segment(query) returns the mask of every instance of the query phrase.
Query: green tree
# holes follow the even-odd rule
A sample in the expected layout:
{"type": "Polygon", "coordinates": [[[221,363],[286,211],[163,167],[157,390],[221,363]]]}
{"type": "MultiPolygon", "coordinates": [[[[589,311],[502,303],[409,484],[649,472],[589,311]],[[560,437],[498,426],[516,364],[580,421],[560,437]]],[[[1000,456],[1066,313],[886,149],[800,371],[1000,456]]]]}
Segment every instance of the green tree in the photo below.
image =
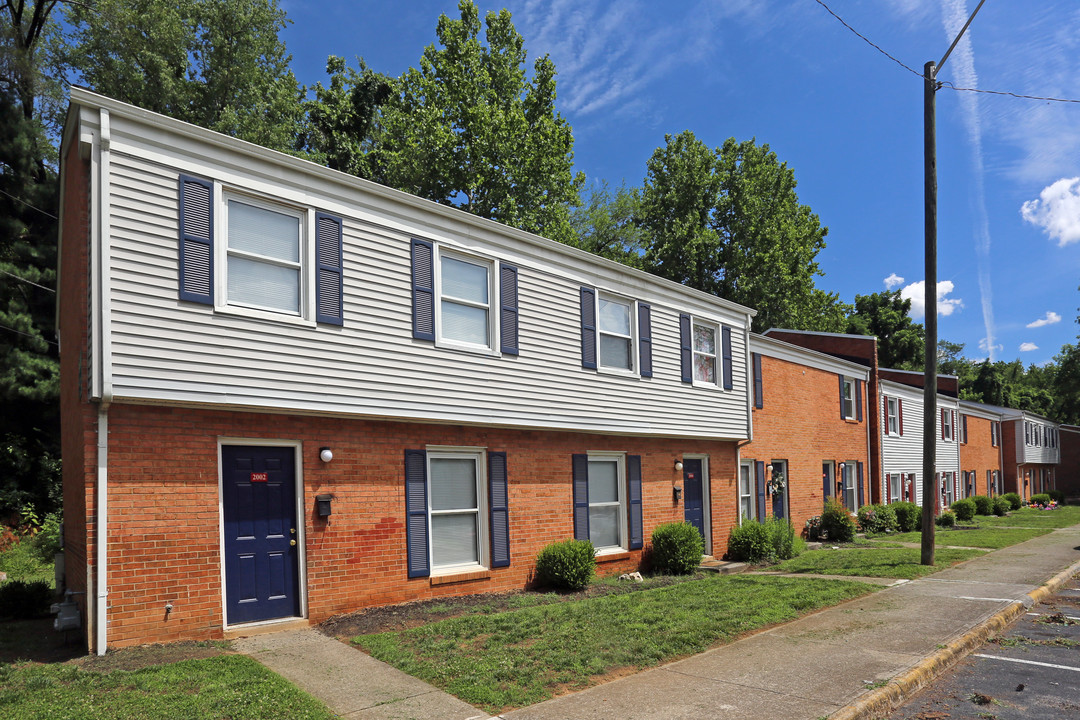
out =
{"type": "Polygon", "coordinates": [[[638,268],[642,267],[646,233],[634,221],[640,207],[640,191],[636,188],[627,188],[624,184],[612,192],[605,180],[590,189],[582,205],[574,209],[571,215],[571,224],[575,239],[571,244],[589,252],[638,268]]]}
{"type": "Polygon", "coordinates": [[[757,309],[754,330],[777,327],[822,329],[822,324],[839,325],[838,298],[815,288],[814,277],[823,275],[815,257],[824,248],[827,231],[808,207],[798,202],[794,172],[765,145],[729,138],[721,147],[711,150],[688,130],[676,136],[666,135],[664,146],[657,149],[647,163],[647,175],[642,194],[639,222],[649,235],[644,267],[655,274],[757,309]]]}
{"type": "Polygon", "coordinates": [[[1053,358],[1056,365],[1056,371],[1053,388],[1053,404],[1051,417],[1059,422],[1076,425],[1080,425],[1080,344],[1069,344],[1062,347],[1061,351],[1053,358]]]}
{"type": "Polygon", "coordinates": [[[459,2],[460,20],[441,15],[436,28],[440,46],[430,45],[423,52],[419,69],[409,69],[394,84],[395,93],[386,103],[378,122],[372,167],[377,169],[374,179],[419,196],[563,242],[573,243],[569,209],[576,204],[585,176],[573,173],[573,139],[571,127],[555,109],[555,66],[547,55],[534,61],[532,79],[526,77],[524,43],[506,10],[485,15],[485,45],[479,38],[481,25],[477,6],[469,0],[459,2]]]}
{"type": "Polygon", "coordinates": [[[98,0],[92,5],[79,3],[66,6],[66,19],[71,27],[59,57],[71,75],[104,95],[274,149],[294,153],[301,135],[303,118],[303,91],[289,67],[291,59],[278,35],[288,21],[276,0],[98,0]]]}
{"type": "Polygon", "coordinates": [[[865,295],[855,295],[854,311],[848,316],[845,333],[876,336],[878,340],[878,361],[880,367],[910,370],[918,370],[924,368],[925,346],[923,325],[911,321],[910,313],[911,301],[901,297],[899,291],[886,291],[865,295]]]}

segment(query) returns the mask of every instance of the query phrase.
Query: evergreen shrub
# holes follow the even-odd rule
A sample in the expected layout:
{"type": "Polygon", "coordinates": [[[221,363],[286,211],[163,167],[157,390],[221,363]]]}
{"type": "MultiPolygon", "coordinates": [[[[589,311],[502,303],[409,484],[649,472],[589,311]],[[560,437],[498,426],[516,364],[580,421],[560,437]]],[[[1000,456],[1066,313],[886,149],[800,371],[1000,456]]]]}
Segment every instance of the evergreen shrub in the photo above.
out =
{"type": "Polygon", "coordinates": [[[889,506],[894,512],[897,522],[899,532],[911,532],[921,530],[922,507],[912,502],[903,501],[901,502],[891,503],[889,506]]]}
{"type": "MultiPolygon", "coordinates": [[[[1009,503],[1011,510],[1019,510],[1022,506],[1022,501],[1019,495],[1013,492],[1003,494],[1001,497],[1009,503]]],[[[996,504],[996,498],[995,500],[995,506],[996,504]]]]}
{"type": "Polygon", "coordinates": [[[856,529],[855,523],[846,507],[834,498],[830,498],[826,503],[821,516],[821,531],[827,534],[828,539],[833,542],[850,542],[854,537],[856,529]]]}
{"type": "Polygon", "coordinates": [[[954,502],[950,508],[955,514],[957,520],[962,521],[968,521],[972,520],[976,513],[977,507],[973,499],[962,499],[954,502]]]}
{"type": "Polygon", "coordinates": [[[656,527],[652,535],[652,564],[654,569],[662,573],[676,575],[691,574],[700,564],[704,551],[704,541],[699,531],[690,523],[684,521],[661,524],[656,527]]]}
{"type": "Polygon", "coordinates": [[[985,495],[976,495],[969,498],[976,504],[976,514],[979,515],[988,516],[993,514],[993,504],[991,499],[985,495]]]}
{"type": "Polygon", "coordinates": [[[595,572],[596,563],[594,546],[587,540],[567,540],[549,544],[542,549],[537,557],[536,570],[537,577],[541,584],[547,587],[570,590],[581,590],[587,587],[595,572]]]}

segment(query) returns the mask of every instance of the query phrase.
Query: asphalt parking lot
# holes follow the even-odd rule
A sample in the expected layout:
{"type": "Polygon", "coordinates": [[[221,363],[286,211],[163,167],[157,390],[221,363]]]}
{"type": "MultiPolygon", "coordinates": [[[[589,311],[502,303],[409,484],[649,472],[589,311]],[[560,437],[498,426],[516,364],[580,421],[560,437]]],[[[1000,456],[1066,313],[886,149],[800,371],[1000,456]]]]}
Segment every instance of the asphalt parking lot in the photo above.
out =
{"type": "Polygon", "coordinates": [[[1043,603],[1034,607],[1005,633],[990,640],[889,716],[889,720],[956,720],[968,718],[987,720],[1060,720],[1080,717],[1080,577],[1075,575],[1060,592],[1043,603]]]}

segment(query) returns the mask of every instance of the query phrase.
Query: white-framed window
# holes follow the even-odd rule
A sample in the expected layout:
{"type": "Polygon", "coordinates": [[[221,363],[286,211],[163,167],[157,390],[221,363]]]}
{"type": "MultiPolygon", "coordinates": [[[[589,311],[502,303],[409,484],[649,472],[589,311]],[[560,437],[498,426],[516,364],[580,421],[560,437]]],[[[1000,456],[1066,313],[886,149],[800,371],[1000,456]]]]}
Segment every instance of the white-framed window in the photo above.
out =
{"type": "Polygon", "coordinates": [[[991,427],[991,439],[992,447],[997,447],[999,442],[1000,430],[999,423],[995,421],[991,421],[990,425],[991,427]]]}
{"type": "Polygon", "coordinates": [[[692,324],[693,380],[694,384],[714,386],[718,384],[721,371],[718,349],[720,344],[720,331],[717,325],[693,319],[692,324]]]}
{"type": "Polygon", "coordinates": [[[440,247],[438,254],[438,266],[436,274],[436,344],[472,350],[494,351],[496,313],[492,312],[492,300],[495,293],[494,281],[495,275],[493,261],[446,250],[440,247]]]}
{"type": "Polygon", "coordinates": [[[948,410],[942,411],[943,433],[943,440],[950,442],[954,440],[954,413],[948,410]]]}
{"type": "Polygon", "coordinates": [[[888,476],[888,491],[889,503],[899,502],[902,498],[902,475],[898,473],[893,473],[888,476]]]}
{"type": "Polygon", "coordinates": [[[836,488],[835,461],[831,460],[823,460],[822,465],[823,495],[824,493],[823,501],[828,500],[836,495],[836,488]]]}
{"type": "Polygon", "coordinates": [[[740,526],[743,522],[756,519],[755,485],[754,478],[754,467],[752,462],[740,462],[738,492],[739,498],[740,526]]]}
{"type": "Polygon", "coordinates": [[[219,257],[224,262],[222,290],[218,297],[220,305],[301,317],[305,316],[306,274],[304,269],[306,260],[306,212],[266,201],[225,192],[223,196],[223,218],[221,222],[225,237],[219,257]]]}
{"type": "Polygon", "coordinates": [[[887,433],[891,436],[899,436],[900,431],[898,402],[898,398],[886,397],[887,407],[887,433]]]}
{"type": "Polygon", "coordinates": [[[844,377],[843,386],[843,411],[845,419],[854,419],[856,415],[855,404],[855,380],[844,377]]]}
{"type": "Polygon", "coordinates": [[[588,453],[589,538],[598,552],[626,549],[627,544],[627,532],[626,477],[625,455],[620,453],[588,453]]]}
{"type": "Polygon", "coordinates": [[[488,563],[485,454],[483,450],[472,448],[457,449],[429,449],[427,454],[430,566],[433,574],[448,573],[470,568],[486,567],[488,563]]]}
{"type": "Polygon", "coordinates": [[[939,485],[943,492],[943,501],[945,509],[950,508],[955,499],[954,494],[955,491],[954,474],[950,472],[939,473],[941,486],[939,485]]]}
{"type": "Polygon", "coordinates": [[[602,369],[635,372],[635,301],[597,291],[598,366],[602,369]]]}
{"type": "Polygon", "coordinates": [[[853,461],[848,461],[841,464],[843,486],[844,504],[847,509],[853,512],[857,510],[857,488],[856,463],[853,461]]]}

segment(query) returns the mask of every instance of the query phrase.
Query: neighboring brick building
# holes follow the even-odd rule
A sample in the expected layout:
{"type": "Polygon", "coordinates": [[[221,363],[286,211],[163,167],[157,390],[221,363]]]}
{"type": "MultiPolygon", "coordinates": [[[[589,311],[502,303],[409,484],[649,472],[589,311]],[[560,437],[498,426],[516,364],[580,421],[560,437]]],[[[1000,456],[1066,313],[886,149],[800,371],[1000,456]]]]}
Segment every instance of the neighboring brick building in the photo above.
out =
{"type": "Polygon", "coordinates": [[[67,589],[77,592],[91,650],[171,640],[206,640],[246,632],[255,624],[316,622],[336,613],[405,600],[524,587],[532,578],[536,553],[549,542],[577,536],[594,542],[603,573],[638,567],[657,523],[687,519],[702,531],[708,552],[721,555],[737,515],[738,445],[749,439],[749,309],[540,237],[74,88],[61,148],[60,333],[67,589]]]}
{"type": "Polygon", "coordinates": [[[1057,467],[1060,459],[1060,433],[1058,424],[1044,417],[1022,411],[1006,408],[995,408],[1002,413],[1003,466],[1004,492],[1017,492],[1025,502],[1033,495],[1056,488],[1057,467]]]}
{"type": "Polygon", "coordinates": [[[993,407],[979,403],[961,400],[959,406],[961,414],[959,458],[961,474],[966,496],[978,494],[992,497],[1003,493],[1001,426],[1001,415],[993,407]]]}
{"type": "Polygon", "coordinates": [[[867,474],[870,436],[866,392],[869,370],[865,366],[791,344],[771,337],[751,335],[750,345],[754,383],[753,402],[753,441],[740,450],[740,514],[755,517],[770,515],[789,517],[798,531],[809,517],[819,515],[826,497],[836,496],[853,511],[866,502],[867,474]],[[765,480],[777,473],[784,473],[786,485],[784,493],[769,494],[765,480]]]}
{"type": "Polygon", "coordinates": [[[1059,427],[1060,433],[1060,462],[1057,475],[1057,488],[1065,493],[1067,498],[1073,502],[1080,500],[1080,426],[1072,425],[1062,425],[1059,427]]]}

